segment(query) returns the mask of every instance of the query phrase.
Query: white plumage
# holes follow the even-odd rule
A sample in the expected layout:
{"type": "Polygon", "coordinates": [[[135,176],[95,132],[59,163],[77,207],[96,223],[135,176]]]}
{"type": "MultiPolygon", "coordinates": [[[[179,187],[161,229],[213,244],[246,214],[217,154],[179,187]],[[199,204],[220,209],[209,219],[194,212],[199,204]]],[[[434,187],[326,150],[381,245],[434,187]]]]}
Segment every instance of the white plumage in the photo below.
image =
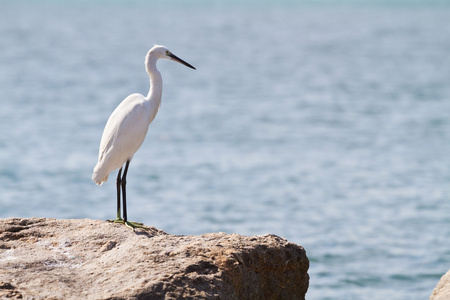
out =
{"type": "Polygon", "coordinates": [[[98,162],[94,169],[92,180],[96,183],[100,185],[108,179],[108,174],[113,171],[123,166],[126,161],[132,159],[134,154],[141,146],[145,138],[149,125],[157,114],[161,98],[155,99],[146,99],[142,94],[132,94],[122,101],[118,107],[113,112],[108,120],[103,133],[100,145],[98,162]]]}
{"type": "Polygon", "coordinates": [[[140,94],[133,94],[124,99],[114,111],[109,118],[105,127],[101,140],[99,150],[98,162],[94,168],[92,179],[96,184],[100,185],[108,179],[108,175],[113,171],[120,168],[117,180],[118,220],[123,221],[120,217],[120,185],[122,185],[122,189],[124,205],[124,215],[123,222],[127,225],[126,215],[125,184],[128,165],[136,151],[140,148],[148,131],[148,127],[155,117],[159,109],[161,103],[162,89],[162,77],[156,66],[157,59],[166,59],[175,61],[183,64],[195,70],[195,68],[171,53],[166,47],[157,45],[148,51],[145,61],[146,70],[150,77],[150,90],[146,97],[140,94]],[[123,177],[121,177],[122,166],[126,163],[126,165],[123,177]]]}

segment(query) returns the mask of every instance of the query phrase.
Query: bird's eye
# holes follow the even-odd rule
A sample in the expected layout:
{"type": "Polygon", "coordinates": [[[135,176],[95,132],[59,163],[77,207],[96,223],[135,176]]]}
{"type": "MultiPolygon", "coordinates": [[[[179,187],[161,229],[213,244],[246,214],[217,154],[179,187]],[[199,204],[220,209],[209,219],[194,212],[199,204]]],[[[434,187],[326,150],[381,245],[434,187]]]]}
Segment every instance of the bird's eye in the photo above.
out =
{"type": "Polygon", "coordinates": [[[168,50],[166,50],[165,54],[168,55],[170,54],[170,51],[168,50]]]}

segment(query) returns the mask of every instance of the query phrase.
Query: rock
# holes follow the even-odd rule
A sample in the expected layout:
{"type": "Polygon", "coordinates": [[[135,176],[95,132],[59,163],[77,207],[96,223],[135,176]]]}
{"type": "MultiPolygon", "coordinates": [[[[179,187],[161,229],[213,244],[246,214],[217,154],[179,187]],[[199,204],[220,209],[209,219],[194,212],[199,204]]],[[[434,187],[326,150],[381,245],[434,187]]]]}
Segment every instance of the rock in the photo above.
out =
{"type": "Polygon", "coordinates": [[[443,275],[438,283],[434,289],[430,297],[430,300],[446,300],[450,299],[450,270],[445,274],[443,275]]]}
{"type": "Polygon", "coordinates": [[[309,261],[303,248],[275,235],[267,235],[248,237],[235,234],[214,233],[197,236],[181,236],[171,235],[153,227],[146,231],[137,228],[135,233],[123,225],[88,219],[61,220],[41,218],[22,219],[20,218],[0,219],[0,298],[25,299],[304,299],[308,288],[309,278],[307,273],[309,261]]]}

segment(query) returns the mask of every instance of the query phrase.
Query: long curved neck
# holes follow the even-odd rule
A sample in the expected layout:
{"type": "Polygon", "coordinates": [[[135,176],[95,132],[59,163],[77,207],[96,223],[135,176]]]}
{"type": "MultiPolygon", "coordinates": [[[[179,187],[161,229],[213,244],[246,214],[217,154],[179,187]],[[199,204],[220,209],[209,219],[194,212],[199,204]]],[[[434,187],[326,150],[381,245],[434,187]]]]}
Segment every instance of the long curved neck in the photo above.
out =
{"type": "Polygon", "coordinates": [[[146,68],[148,75],[149,73],[150,81],[150,88],[147,96],[147,100],[150,100],[158,102],[158,107],[161,101],[162,91],[162,79],[161,75],[156,66],[156,63],[157,59],[153,57],[149,57],[148,61],[146,63],[146,68]]]}

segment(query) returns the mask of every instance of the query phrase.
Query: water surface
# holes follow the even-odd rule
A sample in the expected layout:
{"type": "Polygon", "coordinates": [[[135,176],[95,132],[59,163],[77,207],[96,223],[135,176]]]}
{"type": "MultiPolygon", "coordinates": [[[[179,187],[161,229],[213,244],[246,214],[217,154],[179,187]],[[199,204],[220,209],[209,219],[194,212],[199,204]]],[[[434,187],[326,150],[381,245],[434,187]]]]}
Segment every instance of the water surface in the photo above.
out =
{"type": "Polygon", "coordinates": [[[115,174],[100,188],[90,180],[103,128],[109,115],[122,99],[134,92],[147,93],[149,85],[143,62],[145,54],[153,44],[162,44],[196,67],[196,71],[171,62],[158,62],[164,81],[163,103],[160,112],[150,127],[147,140],[132,161],[128,177],[129,217],[174,234],[198,234],[221,231],[249,235],[275,233],[305,247],[311,263],[308,299],[426,299],[443,273],[450,268],[450,157],[450,24],[450,8],[436,1],[431,5],[408,5],[401,1],[371,5],[363,1],[350,2],[345,5],[280,2],[223,2],[186,4],[182,2],[134,2],[130,4],[102,2],[24,2],[2,1],[0,12],[0,67],[0,217],[37,217],[106,219],[115,217],[115,174]]]}

